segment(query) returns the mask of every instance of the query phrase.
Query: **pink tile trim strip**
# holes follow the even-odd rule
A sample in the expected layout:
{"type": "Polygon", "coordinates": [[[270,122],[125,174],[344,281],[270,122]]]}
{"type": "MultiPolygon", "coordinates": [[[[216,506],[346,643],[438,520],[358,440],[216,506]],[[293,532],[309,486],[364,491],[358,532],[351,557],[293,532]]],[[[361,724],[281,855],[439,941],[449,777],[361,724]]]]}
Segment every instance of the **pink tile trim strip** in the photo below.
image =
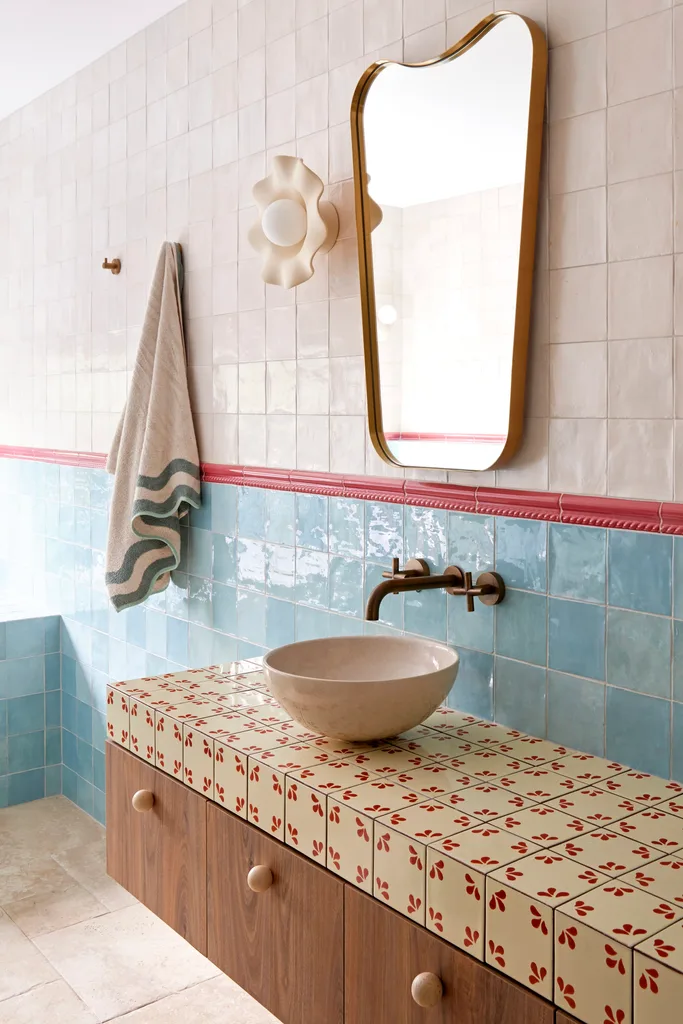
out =
{"type": "MultiPolygon", "coordinates": [[[[577,495],[540,491],[522,491],[499,488],[479,488],[392,478],[382,478],[222,464],[202,463],[202,478],[207,482],[229,484],[438,508],[446,510],[648,532],[683,535],[683,503],[677,503],[577,495]]],[[[107,457],[102,454],[0,445],[0,457],[103,469],[107,457]]]]}

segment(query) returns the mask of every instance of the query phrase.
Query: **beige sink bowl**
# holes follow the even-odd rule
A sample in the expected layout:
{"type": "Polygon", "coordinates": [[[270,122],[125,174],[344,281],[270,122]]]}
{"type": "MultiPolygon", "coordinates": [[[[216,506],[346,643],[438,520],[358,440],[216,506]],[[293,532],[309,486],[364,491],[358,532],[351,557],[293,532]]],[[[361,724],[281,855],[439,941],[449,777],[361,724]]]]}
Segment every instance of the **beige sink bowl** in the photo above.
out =
{"type": "Polygon", "coordinates": [[[264,659],[272,693],[291,716],[304,727],[320,734],[349,741],[363,741],[389,738],[410,729],[424,720],[440,705],[451,689],[457,675],[459,656],[454,650],[433,641],[398,637],[369,636],[365,637],[328,638],[297,643],[273,650],[264,659]]]}

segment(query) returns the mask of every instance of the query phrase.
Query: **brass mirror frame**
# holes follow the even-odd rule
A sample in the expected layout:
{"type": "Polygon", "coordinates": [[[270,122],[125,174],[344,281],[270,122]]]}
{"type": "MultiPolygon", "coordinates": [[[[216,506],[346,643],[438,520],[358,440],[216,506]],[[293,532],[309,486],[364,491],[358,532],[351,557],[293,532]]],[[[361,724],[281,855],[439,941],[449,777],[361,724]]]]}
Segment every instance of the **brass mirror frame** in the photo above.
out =
{"type": "MultiPolygon", "coordinates": [[[[544,33],[534,21],[511,11],[501,11],[486,17],[458,42],[436,58],[413,64],[384,60],[373,63],[358,82],[351,104],[351,125],[355,199],[369,430],[374,449],[384,461],[403,468],[435,468],[422,466],[409,467],[392,456],[383,431],[379,358],[371,236],[374,225],[376,206],[368,193],[366,157],[364,139],[364,109],[369,88],[385,67],[392,65],[417,68],[448,62],[464,54],[501,22],[510,17],[521,18],[529,28],[532,41],[532,60],[527,143],[511,378],[510,410],[506,443],[499,457],[485,469],[497,468],[507,462],[518,449],[523,434],[526,373],[532,297],[548,60],[547,42],[544,33]]],[[[455,382],[450,382],[451,388],[438,397],[442,401],[454,401],[455,382]]]]}

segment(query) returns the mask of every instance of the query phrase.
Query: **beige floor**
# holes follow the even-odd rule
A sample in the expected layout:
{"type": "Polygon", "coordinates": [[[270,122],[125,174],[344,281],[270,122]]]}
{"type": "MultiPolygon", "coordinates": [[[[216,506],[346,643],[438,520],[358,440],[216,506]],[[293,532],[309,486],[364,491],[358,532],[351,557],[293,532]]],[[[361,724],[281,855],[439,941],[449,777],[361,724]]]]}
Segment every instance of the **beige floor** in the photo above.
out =
{"type": "Polygon", "coordinates": [[[0,1024],[93,1024],[106,1021],[139,1024],[278,1024],[267,1012],[106,875],[104,865],[104,829],[63,797],[54,797],[0,811],[0,1024]]]}

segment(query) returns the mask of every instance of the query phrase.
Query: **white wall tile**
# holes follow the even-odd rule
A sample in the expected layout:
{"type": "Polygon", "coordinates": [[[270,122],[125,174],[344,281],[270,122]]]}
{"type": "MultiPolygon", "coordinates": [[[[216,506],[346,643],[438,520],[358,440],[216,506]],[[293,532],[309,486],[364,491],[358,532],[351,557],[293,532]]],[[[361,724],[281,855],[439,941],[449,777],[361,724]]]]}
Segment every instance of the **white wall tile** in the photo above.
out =
{"type": "Polygon", "coordinates": [[[615,419],[609,421],[608,436],[609,493],[615,496],[646,499],[673,500],[673,420],[615,419]]]}
{"type": "Polygon", "coordinates": [[[668,172],[673,169],[672,109],[672,95],[670,91],[658,95],[626,103],[609,108],[607,117],[608,133],[608,182],[613,183],[668,172]]]}
{"type": "Polygon", "coordinates": [[[672,88],[672,16],[669,10],[610,30],[607,35],[607,92],[609,105],[613,105],[662,92],[672,88]]]}
{"type": "Polygon", "coordinates": [[[671,419],[674,414],[674,360],[673,343],[671,338],[610,341],[609,346],[609,418],[632,419],[671,419]]]}
{"type": "Polygon", "coordinates": [[[550,197],[549,265],[551,270],[567,267],[573,267],[604,262],[606,258],[606,190],[605,187],[550,197]]]}
{"type": "Polygon", "coordinates": [[[607,15],[608,27],[612,28],[625,23],[641,19],[653,13],[671,8],[671,0],[607,0],[607,15]]]}
{"type": "Polygon", "coordinates": [[[605,494],[607,490],[607,421],[603,419],[552,419],[550,423],[549,446],[549,486],[551,490],[570,493],[605,494]]]}
{"type": "Polygon", "coordinates": [[[670,336],[673,332],[673,259],[667,256],[613,263],[610,267],[608,305],[608,330],[610,339],[622,339],[670,336]]]}
{"type": "Polygon", "coordinates": [[[549,186],[551,195],[560,194],[598,187],[606,183],[606,110],[601,110],[553,122],[549,129],[549,186]]]}
{"type": "Polygon", "coordinates": [[[673,250],[673,182],[671,174],[667,174],[610,185],[608,199],[609,261],[615,261],[670,254],[673,250]]]}
{"type": "Polygon", "coordinates": [[[603,32],[556,48],[551,51],[549,67],[549,85],[550,91],[549,112],[551,121],[582,114],[606,107],[606,37],[603,32]]]}
{"type": "Polygon", "coordinates": [[[572,0],[571,4],[563,0],[548,0],[548,27],[549,45],[555,47],[581,39],[604,31],[606,27],[606,5],[605,0],[572,0]]]}
{"type": "Polygon", "coordinates": [[[601,418],[607,415],[607,342],[585,342],[550,346],[550,404],[555,418],[601,418]]]}

